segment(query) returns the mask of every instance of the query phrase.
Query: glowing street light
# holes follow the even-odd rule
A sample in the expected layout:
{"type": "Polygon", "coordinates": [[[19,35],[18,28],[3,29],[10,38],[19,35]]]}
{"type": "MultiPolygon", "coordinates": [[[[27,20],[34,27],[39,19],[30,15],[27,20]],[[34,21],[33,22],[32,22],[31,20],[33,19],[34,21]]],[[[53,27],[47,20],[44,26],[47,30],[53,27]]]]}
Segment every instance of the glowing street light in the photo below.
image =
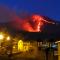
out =
{"type": "Polygon", "coordinates": [[[4,36],[3,34],[0,34],[0,40],[3,40],[4,36]]]}
{"type": "Polygon", "coordinates": [[[7,40],[10,40],[10,36],[9,37],[8,35],[7,40]]]}
{"type": "Polygon", "coordinates": [[[1,43],[4,38],[4,35],[2,34],[0,34],[0,46],[1,48],[1,43]]]}

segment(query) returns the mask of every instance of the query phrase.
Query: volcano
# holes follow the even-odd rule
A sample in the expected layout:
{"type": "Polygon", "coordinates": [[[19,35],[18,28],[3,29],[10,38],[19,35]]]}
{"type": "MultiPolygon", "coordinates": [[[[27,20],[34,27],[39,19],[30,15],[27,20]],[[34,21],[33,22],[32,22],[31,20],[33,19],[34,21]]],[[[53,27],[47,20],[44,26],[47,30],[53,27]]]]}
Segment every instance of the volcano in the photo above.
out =
{"type": "Polygon", "coordinates": [[[8,27],[7,28],[8,30],[13,33],[14,31],[14,33],[19,32],[17,33],[22,33],[23,37],[27,40],[30,39],[31,41],[31,39],[35,40],[39,40],[42,39],[42,40],[46,39],[50,39],[59,40],[60,38],[60,22],[52,19],[45,16],[37,15],[33,14],[35,15],[32,15],[22,19],[16,16],[11,18],[13,18],[13,20],[12,21],[5,23],[1,23],[0,26],[8,27]]]}
{"type": "MultiPolygon", "coordinates": [[[[56,22],[55,21],[44,16],[36,15],[31,15],[33,16],[28,16],[30,17],[23,19],[18,18],[20,17],[15,17],[15,19],[13,19],[13,21],[9,23],[11,27],[17,30],[23,30],[29,32],[43,32],[41,31],[46,30],[45,27],[49,25],[53,25],[52,26],[56,25],[56,22]]],[[[50,30],[51,30],[51,29],[50,28],[50,30]]]]}

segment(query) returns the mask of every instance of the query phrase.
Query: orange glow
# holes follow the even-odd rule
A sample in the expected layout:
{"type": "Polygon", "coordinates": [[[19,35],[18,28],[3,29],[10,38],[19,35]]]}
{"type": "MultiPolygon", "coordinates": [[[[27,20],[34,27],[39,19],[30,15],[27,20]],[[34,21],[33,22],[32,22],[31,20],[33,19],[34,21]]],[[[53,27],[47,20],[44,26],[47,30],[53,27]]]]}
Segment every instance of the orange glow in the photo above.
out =
{"type": "Polygon", "coordinates": [[[35,25],[37,32],[41,32],[41,28],[44,24],[43,17],[38,15],[33,15],[32,18],[33,22],[35,22],[35,25]]]}
{"type": "Polygon", "coordinates": [[[43,27],[45,23],[49,23],[54,24],[56,23],[45,20],[42,16],[37,15],[33,15],[32,18],[33,22],[35,22],[35,25],[37,32],[41,32],[42,31],[42,27],[43,27]]]}
{"type": "Polygon", "coordinates": [[[24,12],[21,14],[16,15],[16,13],[12,11],[10,11],[7,7],[5,8],[4,6],[0,6],[0,13],[1,17],[0,18],[0,22],[6,22],[7,23],[8,21],[8,26],[16,30],[20,30],[18,31],[22,30],[30,32],[41,32],[42,31],[45,24],[45,23],[49,23],[54,24],[56,23],[50,21],[47,19],[45,20],[43,16],[38,15],[34,14],[35,15],[29,16],[31,15],[24,12]],[[2,14],[3,14],[3,15],[2,16],[2,14]]]}
{"type": "Polygon", "coordinates": [[[16,17],[12,19],[14,20],[16,20],[11,23],[12,27],[18,30],[24,30],[30,32],[42,32],[44,25],[47,23],[55,24],[55,23],[44,19],[44,17],[39,15],[31,15],[33,16],[29,16],[29,18],[21,19],[20,18],[16,16],[16,17]]]}

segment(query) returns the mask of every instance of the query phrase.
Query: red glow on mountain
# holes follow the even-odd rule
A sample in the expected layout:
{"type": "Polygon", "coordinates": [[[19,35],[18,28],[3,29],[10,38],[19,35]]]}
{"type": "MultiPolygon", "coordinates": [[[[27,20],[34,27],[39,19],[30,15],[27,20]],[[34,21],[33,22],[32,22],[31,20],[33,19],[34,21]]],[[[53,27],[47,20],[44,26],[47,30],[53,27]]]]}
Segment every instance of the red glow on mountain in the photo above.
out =
{"type": "Polygon", "coordinates": [[[18,30],[24,30],[30,32],[41,32],[42,30],[42,29],[46,23],[49,23],[54,24],[54,22],[51,22],[44,19],[44,17],[37,15],[31,15],[33,16],[29,16],[29,18],[21,19],[20,18],[16,16],[13,20],[15,20],[10,24],[14,27],[12,28],[16,28],[18,30]]]}
{"type": "Polygon", "coordinates": [[[2,7],[0,7],[0,22],[3,22],[1,23],[6,22],[12,22],[9,24],[11,28],[12,27],[14,29],[18,30],[22,30],[30,32],[41,32],[42,31],[45,24],[55,24],[55,23],[46,19],[43,18],[45,17],[38,15],[35,14],[30,16],[26,15],[25,17],[27,18],[23,18],[22,20],[22,18],[17,16],[14,12],[12,12],[8,9],[6,7],[6,9],[2,7]]]}

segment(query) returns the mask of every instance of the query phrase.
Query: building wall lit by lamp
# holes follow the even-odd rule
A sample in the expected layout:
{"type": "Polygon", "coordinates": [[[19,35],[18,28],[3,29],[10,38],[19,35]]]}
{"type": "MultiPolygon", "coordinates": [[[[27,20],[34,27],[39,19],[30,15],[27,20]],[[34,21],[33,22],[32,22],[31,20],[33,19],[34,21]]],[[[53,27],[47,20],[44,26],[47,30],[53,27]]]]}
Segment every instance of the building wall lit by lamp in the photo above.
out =
{"type": "Polygon", "coordinates": [[[29,51],[30,46],[30,42],[24,42],[24,52],[29,51]]]}
{"type": "Polygon", "coordinates": [[[18,43],[18,51],[20,51],[24,52],[29,51],[31,44],[30,46],[30,42],[25,42],[21,40],[19,40],[18,43]]]}
{"type": "Polygon", "coordinates": [[[18,51],[23,51],[23,42],[24,41],[20,40],[18,42],[18,51]]]}

